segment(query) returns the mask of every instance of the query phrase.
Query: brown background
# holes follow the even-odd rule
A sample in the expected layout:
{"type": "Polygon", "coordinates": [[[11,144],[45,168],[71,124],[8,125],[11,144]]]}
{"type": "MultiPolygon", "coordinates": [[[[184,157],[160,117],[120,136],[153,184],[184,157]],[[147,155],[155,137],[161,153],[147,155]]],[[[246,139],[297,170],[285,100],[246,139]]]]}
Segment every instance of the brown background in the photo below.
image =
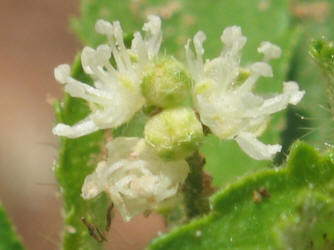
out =
{"type": "MultiPolygon", "coordinates": [[[[57,139],[50,132],[54,122],[52,107],[47,102],[48,97],[62,97],[61,88],[53,78],[53,68],[59,64],[72,61],[74,56],[81,46],[69,29],[68,21],[71,16],[77,14],[78,0],[0,0],[0,136],[0,199],[7,210],[19,233],[27,249],[40,250],[60,249],[60,234],[62,225],[60,200],[52,171],[52,163],[57,157],[57,139]]],[[[127,224],[122,224],[118,216],[113,223],[109,239],[110,244],[107,249],[142,249],[157,232],[162,229],[162,221],[152,215],[149,219],[137,218],[127,224]]]]}

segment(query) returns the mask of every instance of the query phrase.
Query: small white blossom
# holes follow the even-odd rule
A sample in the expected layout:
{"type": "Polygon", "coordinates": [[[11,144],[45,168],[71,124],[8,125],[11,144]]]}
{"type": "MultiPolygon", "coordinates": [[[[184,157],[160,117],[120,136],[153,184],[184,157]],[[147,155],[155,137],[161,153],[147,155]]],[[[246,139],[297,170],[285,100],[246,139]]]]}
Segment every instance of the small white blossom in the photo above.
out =
{"type": "Polygon", "coordinates": [[[145,102],[145,100],[141,93],[140,85],[142,81],[143,74],[143,70],[158,54],[162,38],[160,17],[155,16],[148,16],[149,21],[143,25],[143,29],[146,33],[144,39],[138,31],[134,35],[130,50],[125,47],[123,39],[123,32],[119,22],[110,23],[103,20],[98,20],[95,27],[97,32],[105,35],[108,39],[108,44],[104,44],[99,46],[95,49],[88,47],[84,47],[81,57],[82,66],[85,72],[90,75],[94,82],[94,87],[90,86],[71,77],[70,66],[66,64],[60,65],[55,68],[55,77],[57,81],[65,85],[64,90],[72,96],[84,99],[89,103],[92,111],[90,115],[72,126],[63,124],[59,124],[53,128],[53,133],[60,136],[64,136],[72,138],[79,137],[94,132],[100,129],[113,128],[129,121],[137,111],[141,109],[145,102]],[[110,62],[111,54],[116,62],[116,68],[110,62]]]}
{"type": "Polygon", "coordinates": [[[286,108],[288,104],[296,105],[303,97],[305,91],[300,91],[297,82],[287,82],[283,83],[283,93],[266,99],[251,92],[254,86],[259,77],[272,77],[273,75],[271,66],[268,63],[271,58],[278,58],[281,54],[281,48],[268,42],[262,42],[257,51],[265,56],[263,62],[256,62],[252,64],[247,68],[241,68],[240,63],[241,51],[247,40],[242,34],[240,27],[234,26],[225,29],[221,37],[221,41],[225,45],[221,55],[214,59],[203,62],[203,58],[204,50],[202,45],[206,38],[205,34],[200,31],[195,35],[193,41],[195,53],[190,49],[190,41],[185,45],[187,61],[191,74],[195,82],[193,91],[193,95],[195,106],[200,115],[201,121],[210,128],[212,132],[222,139],[234,139],[247,154],[255,159],[260,160],[271,159],[275,154],[281,150],[281,145],[265,145],[256,138],[262,134],[266,127],[270,117],[270,115],[286,108]]]}
{"type": "Polygon", "coordinates": [[[262,42],[257,50],[258,52],[263,54],[264,56],[264,57],[263,61],[268,62],[269,62],[270,59],[275,58],[273,59],[278,58],[280,57],[282,52],[281,51],[280,47],[278,47],[278,46],[266,41],[262,42]]]}
{"type": "Polygon", "coordinates": [[[154,209],[161,203],[173,197],[177,194],[189,171],[189,167],[185,160],[173,161],[166,162],[157,156],[149,146],[147,146],[144,139],[119,137],[113,140],[107,146],[109,157],[107,161],[100,162],[94,172],[86,177],[82,190],[82,198],[89,199],[94,197],[103,191],[107,193],[125,221],[129,221],[133,217],[146,211],[154,209]]]}

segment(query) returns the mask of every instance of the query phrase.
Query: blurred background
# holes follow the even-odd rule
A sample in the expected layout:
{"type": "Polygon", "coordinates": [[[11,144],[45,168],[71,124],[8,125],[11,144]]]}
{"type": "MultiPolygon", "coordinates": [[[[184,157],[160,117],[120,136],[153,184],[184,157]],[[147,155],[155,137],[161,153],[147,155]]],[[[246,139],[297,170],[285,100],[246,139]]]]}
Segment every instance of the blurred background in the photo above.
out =
{"type": "MultiPolygon", "coordinates": [[[[56,183],[53,176],[52,169],[53,162],[57,156],[57,138],[50,133],[54,123],[54,117],[53,110],[48,100],[62,97],[60,86],[53,78],[53,68],[62,63],[71,63],[76,53],[81,49],[81,45],[69,28],[69,18],[77,14],[78,10],[78,0],[0,0],[0,114],[0,199],[8,213],[23,241],[27,249],[40,250],[60,249],[59,245],[62,225],[61,206],[56,183]]],[[[162,221],[152,215],[149,219],[137,218],[127,224],[122,224],[119,216],[114,220],[109,238],[111,243],[108,249],[142,249],[163,226],[162,221]]]]}

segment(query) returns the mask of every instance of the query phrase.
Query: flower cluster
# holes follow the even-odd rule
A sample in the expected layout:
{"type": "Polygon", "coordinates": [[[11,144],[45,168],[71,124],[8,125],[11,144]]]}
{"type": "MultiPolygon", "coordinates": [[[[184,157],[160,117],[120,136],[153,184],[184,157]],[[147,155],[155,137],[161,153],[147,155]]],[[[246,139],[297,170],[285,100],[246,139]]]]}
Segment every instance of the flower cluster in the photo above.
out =
{"type": "Polygon", "coordinates": [[[82,190],[82,198],[87,199],[93,198],[104,190],[109,195],[113,202],[120,212],[124,220],[128,221],[134,216],[149,210],[154,209],[157,205],[170,198],[176,195],[179,188],[185,179],[189,171],[188,163],[184,160],[179,160],[164,162],[158,155],[153,152],[151,147],[146,144],[144,139],[136,138],[127,138],[121,137],[113,140],[106,145],[109,157],[107,161],[103,161],[99,163],[94,173],[86,177],[82,190]]]}
{"type": "Polygon", "coordinates": [[[145,103],[145,99],[141,93],[141,84],[144,74],[144,70],[153,60],[158,54],[162,38],[160,17],[155,16],[149,16],[149,21],[142,27],[147,35],[143,38],[139,32],[135,32],[130,50],[125,47],[123,39],[123,32],[119,22],[110,23],[106,21],[102,20],[97,21],[95,28],[97,32],[105,35],[108,39],[108,44],[99,45],[96,50],[89,47],[85,47],[81,55],[81,60],[84,71],[94,80],[94,88],[75,79],[70,76],[70,66],[66,64],[60,65],[55,69],[55,77],[57,81],[65,85],[64,90],[72,96],[85,99],[90,105],[92,112],[87,118],[79,122],[73,126],[69,126],[64,124],[59,124],[52,130],[55,135],[73,138],[79,137],[96,131],[100,129],[113,128],[117,127],[129,121],[137,111],[141,109],[145,103]],[[110,63],[111,53],[116,63],[116,68],[110,63]]]}
{"type": "Polygon", "coordinates": [[[162,41],[161,20],[156,16],[149,16],[143,27],[144,37],[139,32],[135,32],[130,48],[126,47],[123,40],[123,32],[119,22],[110,23],[103,20],[98,20],[94,29],[107,37],[108,43],[95,48],[85,47],[81,55],[82,68],[93,79],[93,87],[71,77],[70,66],[66,64],[58,66],[55,70],[55,77],[64,87],[65,92],[74,97],[85,99],[89,104],[92,113],[74,125],[58,124],[53,129],[54,135],[76,138],[105,128],[115,128],[130,121],[136,113],[145,106],[154,106],[158,112],[153,113],[144,128],[144,138],[119,137],[106,144],[108,151],[108,159],[99,163],[95,171],[86,177],[82,190],[82,198],[87,199],[93,198],[101,192],[106,192],[120,212],[125,222],[141,213],[155,209],[178,194],[190,170],[185,159],[193,154],[202,142],[204,136],[203,125],[222,140],[236,140],[245,153],[257,160],[272,159],[275,154],[281,150],[281,145],[265,145],[256,138],[264,131],[272,114],[284,109],[290,104],[296,105],[303,97],[304,91],[299,90],[297,82],[284,82],[282,93],[266,99],[252,92],[256,81],[261,77],[272,77],[273,73],[268,61],[280,57],[281,51],[279,47],[268,42],[262,42],[257,52],[264,54],[263,61],[254,63],[246,67],[240,67],[241,51],[247,40],[242,34],[240,27],[235,26],[226,28],[221,37],[224,48],[218,57],[204,62],[203,58],[204,52],[203,43],[206,38],[201,30],[185,46],[187,64],[185,65],[170,56],[159,56],[159,49],[162,41]]]}
{"type": "Polygon", "coordinates": [[[234,139],[245,152],[254,159],[261,160],[271,159],[277,152],[281,151],[281,145],[265,145],[256,138],[263,133],[270,118],[270,114],[275,113],[286,108],[288,104],[292,104],[296,105],[303,97],[305,91],[300,91],[297,82],[285,82],[283,85],[283,93],[267,99],[253,93],[252,91],[256,82],[259,77],[273,77],[272,67],[267,63],[270,59],[280,57],[281,51],[279,47],[267,42],[262,42],[257,52],[264,54],[264,58],[262,62],[256,62],[245,68],[240,68],[241,51],[246,42],[246,38],[242,35],[240,27],[233,26],[225,29],[221,37],[221,41],[225,46],[219,57],[203,62],[203,56],[204,50],[202,44],[206,38],[204,33],[200,31],[194,36],[193,42],[195,50],[195,55],[190,47],[190,40],[185,47],[187,60],[192,77],[194,80],[193,97],[195,105],[195,109],[199,112],[201,120],[211,131],[221,139],[234,139]]]}

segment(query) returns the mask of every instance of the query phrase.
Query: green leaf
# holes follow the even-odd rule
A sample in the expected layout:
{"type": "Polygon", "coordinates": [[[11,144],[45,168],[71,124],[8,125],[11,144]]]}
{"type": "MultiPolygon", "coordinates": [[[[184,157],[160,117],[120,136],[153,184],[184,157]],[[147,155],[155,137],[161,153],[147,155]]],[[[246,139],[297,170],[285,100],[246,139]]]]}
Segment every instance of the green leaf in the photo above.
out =
{"type": "Polygon", "coordinates": [[[334,203],[332,198],[315,192],[308,192],[300,196],[301,203],[291,215],[276,226],[277,244],[277,249],[310,249],[329,250],[334,249],[334,227],[330,226],[334,224],[334,203]]]}
{"type": "MultiPolygon", "coordinates": [[[[301,233],[306,233],[317,246],[327,246],[320,238],[319,232],[325,233],[331,243],[333,242],[333,230],[331,222],[333,218],[333,199],[332,192],[334,177],[334,151],[322,156],[312,147],[302,142],[297,142],[293,146],[286,165],[275,169],[265,169],[253,174],[248,175],[217,193],[212,200],[213,209],[210,214],[178,228],[154,240],[148,248],[152,250],[183,249],[245,249],[249,250],[256,249],[277,249],[279,243],[288,246],[291,239],[283,240],[290,231],[299,238],[301,233]],[[286,223],[293,223],[292,217],[298,216],[301,222],[295,221],[294,228],[288,228],[286,223]],[[307,226],[305,222],[312,216],[318,222],[307,226]],[[330,217],[329,223],[322,223],[330,217]]],[[[298,245],[295,249],[303,249],[298,245]]],[[[327,248],[314,248],[318,250],[327,248]]]]}
{"type": "MultiPolygon", "coordinates": [[[[164,37],[162,51],[173,54],[181,59],[184,59],[184,46],[188,38],[192,38],[198,30],[202,30],[206,33],[208,38],[204,45],[207,57],[213,57],[218,55],[222,48],[220,37],[222,30],[228,26],[235,25],[241,26],[244,34],[248,37],[248,41],[243,52],[242,62],[243,66],[262,58],[257,52],[257,48],[262,41],[270,41],[279,45],[283,51],[282,59],[272,61],[274,73],[274,79],[263,79],[257,84],[258,92],[274,93],[282,90],[282,83],[286,78],[293,50],[295,46],[299,32],[290,28],[290,16],[288,6],[288,0],[275,1],[257,0],[226,0],[222,1],[212,0],[205,1],[179,0],[171,1],[167,0],[157,1],[152,0],[144,1],[117,0],[113,1],[105,0],[81,0],[81,6],[80,17],[72,20],[72,27],[83,42],[94,47],[105,41],[104,37],[94,32],[94,26],[97,19],[101,18],[111,21],[119,20],[125,32],[131,33],[140,29],[146,18],[147,14],[157,14],[163,17],[163,33],[164,37]]],[[[220,142],[216,137],[210,136],[200,151],[206,156],[207,161],[206,168],[214,177],[214,183],[219,186],[246,172],[267,166],[268,161],[256,161],[245,155],[233,141],[220,142]],[[233,168],[228,164],[233,161],[233,168]]],[[[280,143],[280,132],[284,124],[284,112],[276,115],[269,127],[268,132],[261,138],[267,143],[280,143]]]]}
{"type": "MultiPolygon", "coordinates": [[[[103,130],[95,133],[75,139],[61,138],[59,157],[54,172],[60,186],[60,189],[63,200],[64,209],[65,229],[63,233],[63,249],[67,250],[80,249],[100,249],[102,244],[97,242],[94,238],[90,236],[87,228],[83,223],[81,219],[84,217],[91,223],[98,226],[103,231],[105,225],[107,209],[111,203],[105,195],[100,195],[95,199],[88,201],[81,199],[81,187],[86,176],[94,170],[99,159],[104,142],[103,130]]],[[[84,118],[90,112],[86,103],[81,99],[71,97],[66,95],[63,103],[56,102],[55,107],[57,122],[60,122],[71,125],[84,118]]],[[[86,82],[92,82],[83,72],[79,56],[72,67],[72,76],[77,79],[86,82]]]]}
{"type": "Polygon", "coordinates": [[[22,245],[21,241],[18,236],[17,236],[13,227],[3,207],[0,202],[0,250],[22,250],[24,249],[22,245]]]}

